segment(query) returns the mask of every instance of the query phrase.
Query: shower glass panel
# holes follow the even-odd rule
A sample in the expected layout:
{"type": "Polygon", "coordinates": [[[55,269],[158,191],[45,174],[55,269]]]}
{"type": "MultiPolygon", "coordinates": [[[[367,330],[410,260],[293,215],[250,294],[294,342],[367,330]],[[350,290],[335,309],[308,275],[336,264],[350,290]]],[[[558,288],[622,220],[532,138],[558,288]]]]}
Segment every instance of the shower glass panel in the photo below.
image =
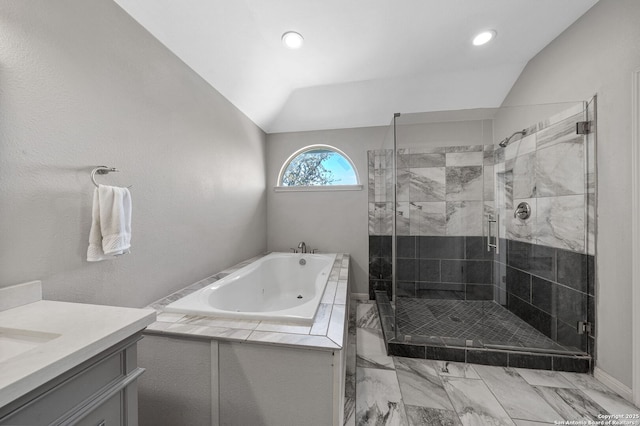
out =
{"type": "Polygon", "coordinates": [[[385,169],[394,169],[395,190],[384,194],[385,211],[392,210],[390,276],[380,274],[381,285],[373,281],[369,289],[378,302],[389,352],[396,355],[543,368],[584,370],[584,365],[590,366],[587,355],[594,353],[595,202],[596,198],[595,135],[595,98],[590,101],[536,106],[400,115],[390,124],[393,143],[386,141],[384,152],[393,144],[392,165],[385,163],[385,169]]]}

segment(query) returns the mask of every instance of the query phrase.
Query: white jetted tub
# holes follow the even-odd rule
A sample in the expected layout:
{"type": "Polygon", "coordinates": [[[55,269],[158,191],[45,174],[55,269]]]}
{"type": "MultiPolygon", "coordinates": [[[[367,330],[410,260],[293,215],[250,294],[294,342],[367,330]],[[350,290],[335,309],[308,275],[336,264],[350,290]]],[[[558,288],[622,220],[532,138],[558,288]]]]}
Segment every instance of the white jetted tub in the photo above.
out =
{"type": "Polygon", "coordinates": [[[308,325],[312,324],[337,254],[330,254],[271,253],[217,281],[166,306],[164,311],[198,315],[206,315],[218,317],[245,319],[281,321],[308,325]]]}

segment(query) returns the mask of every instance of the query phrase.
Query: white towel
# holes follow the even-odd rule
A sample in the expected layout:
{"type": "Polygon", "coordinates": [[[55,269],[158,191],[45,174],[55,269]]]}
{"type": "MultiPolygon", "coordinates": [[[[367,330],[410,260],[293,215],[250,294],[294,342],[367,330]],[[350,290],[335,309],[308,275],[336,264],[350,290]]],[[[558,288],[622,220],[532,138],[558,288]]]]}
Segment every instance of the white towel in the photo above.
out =
{"type": "Polygon", "coordinates": [[[87,252],[87,261],[98,261],[112,259],[117,256],[129,253],[131,237],[131,195],[127,188],[99,185],[94,192],[92,214],[92,224],[89,237],[89,246],[87,252]]]}

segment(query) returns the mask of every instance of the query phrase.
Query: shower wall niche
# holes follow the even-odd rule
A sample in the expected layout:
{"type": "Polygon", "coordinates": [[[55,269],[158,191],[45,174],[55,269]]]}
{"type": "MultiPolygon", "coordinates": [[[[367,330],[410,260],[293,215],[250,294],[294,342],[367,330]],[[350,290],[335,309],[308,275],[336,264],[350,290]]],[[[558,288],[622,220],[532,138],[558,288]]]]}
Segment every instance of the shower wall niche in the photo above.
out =
{"type": "MultiPolygon", "coordinates": [[[[445,127],[455,129],[449,136],[425,134],[423,144],[416,136],[415,115],[394,121],[395,147],[369,152],[369,193],[370,297],[395,300],[395,310],[381,309],[393,317],[382,318],[390,352],[400,355],[527,367],[581,371],[591,368],[589,354],[594,354],[595,312],[595,100],[589,103],[499,109],[491,120],[484,119],[474,123],[478,136],[468,137],[469,122],[450,122],[445,127]],[[521,201],[531,205],[531,216],[525,220],[513,216],[515,209],[521,201]],[[506,147],[498,146],[500,140],[523,129],[525,134],[514,137],[506,147]],[[402,139],[403,126],[413,126],[411,142],[402,139]],[[577,134],[577,123],[589,122],[589,133],[577,134]],[[503,326],[509,314],[522,324],[503,326]],[[487,247],[488,237],[498,245],[498,252],[487,247]]],[[[428,133],[434,129],[434,123],[423,127],[428,133]]]]}

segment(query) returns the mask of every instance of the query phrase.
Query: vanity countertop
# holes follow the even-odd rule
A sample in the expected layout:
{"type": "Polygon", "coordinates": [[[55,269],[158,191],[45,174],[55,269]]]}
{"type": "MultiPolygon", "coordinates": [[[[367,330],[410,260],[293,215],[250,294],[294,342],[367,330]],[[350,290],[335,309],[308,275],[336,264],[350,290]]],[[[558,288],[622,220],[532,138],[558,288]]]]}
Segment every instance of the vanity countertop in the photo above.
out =
{"type": "Polygon", "coordinates": [[[68,370],[98,354],[126,338],[140,331],[155,321],[155,314],[153,310],[40,300],[9,309],[0,312],[0,408],[68,370]]]}

